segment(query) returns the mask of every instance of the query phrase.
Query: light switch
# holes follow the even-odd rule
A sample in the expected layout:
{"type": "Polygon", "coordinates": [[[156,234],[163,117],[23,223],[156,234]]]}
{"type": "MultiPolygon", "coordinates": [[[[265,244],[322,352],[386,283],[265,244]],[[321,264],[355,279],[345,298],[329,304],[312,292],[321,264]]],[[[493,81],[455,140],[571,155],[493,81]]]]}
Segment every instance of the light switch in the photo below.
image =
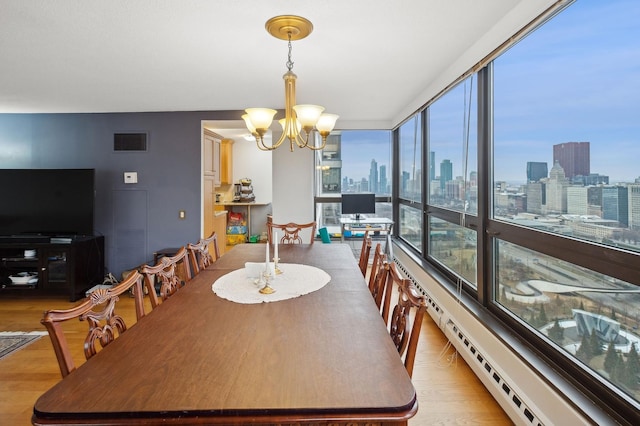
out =
{"type": "Polygon", "coordinates": [[[186,217],[186,211],[184,210],[179,210],[179,219],[184,220],[186,217]]]}
{"type": "Polygon", "coordinates": [[[124,172],[124,183],[127,184],[134,184],[138,182],[137,173],[138,172],[124,172]]]}

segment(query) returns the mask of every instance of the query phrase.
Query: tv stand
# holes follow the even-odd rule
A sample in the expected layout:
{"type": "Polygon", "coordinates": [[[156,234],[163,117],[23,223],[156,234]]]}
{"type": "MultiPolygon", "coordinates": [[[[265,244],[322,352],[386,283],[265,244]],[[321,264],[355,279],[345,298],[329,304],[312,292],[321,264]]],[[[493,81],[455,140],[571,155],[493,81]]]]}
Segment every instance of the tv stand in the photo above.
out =
{"type": "Polygon", "coordinates": [[[104,277],[104,236],[77,236],[65,241],[59,241],[47,236],[42,239],[17,238],[9,241],[5,238],[0,239],[0,298],[10,294],[40,296],[38,295],[68,294],[70,301],[75,301],[85,296],[86,290],[97,284],[102,284],[104,277]],[[22,272],[37,273],[37,282],[15,284],[9,277],[22,272]],[[25,257],[25,250],[35,250],[36,255],[32,257],[25,257]]]}

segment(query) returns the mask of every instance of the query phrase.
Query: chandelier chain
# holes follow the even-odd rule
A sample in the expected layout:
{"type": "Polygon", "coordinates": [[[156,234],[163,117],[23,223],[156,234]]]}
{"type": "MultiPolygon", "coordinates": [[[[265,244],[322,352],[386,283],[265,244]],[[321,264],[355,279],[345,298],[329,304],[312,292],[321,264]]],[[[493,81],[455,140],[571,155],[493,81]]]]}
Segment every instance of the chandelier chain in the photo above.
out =
{"type": "Polygon", "coordinates": [[[292,53],[291,32],[288,32],[288,60],[286,64],[287,67],[289,71],[293,71],[292,70],[294,64],[291,58],[292,54],[292,53]]]}

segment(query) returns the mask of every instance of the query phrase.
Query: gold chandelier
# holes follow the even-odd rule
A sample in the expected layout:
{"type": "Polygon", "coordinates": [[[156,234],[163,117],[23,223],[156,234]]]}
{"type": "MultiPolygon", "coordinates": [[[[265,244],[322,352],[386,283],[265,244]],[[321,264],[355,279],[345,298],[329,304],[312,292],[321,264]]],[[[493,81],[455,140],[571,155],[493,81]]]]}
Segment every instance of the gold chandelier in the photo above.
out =
{"type": "Polygon", "coordinates": [[[319,150],[325,147],[327,138],[334,127],[339,115],[323,113],[324,107],[316,105],[296,105],[295,84],[297,76],[292,72],[293,64],[291,58],[292,40],[300,40],[309,35],[313,29],[312,23],[305,18],[291,15],[281,15],[268,20],[265,25],[266,30],[273,36],[279,39],[288,40],[288,47],[289,51],[287,65],[288,70],[283,76],[285,83],[285,118],[278,121],[284,130],[277,142],[267,145],[264,140],[264,136],[267,132],[277,111],[269,108],[249,108],[245,109],[246,114],[242,116],[248,129],[255,138],[258,148],[265,151],[276,150],[287,138],[290,142],[290,152],[294,150],[295,145],[301,148],[309,148],[313,150],[319,150]],[[322,144],[317,147],[310,137],[315,129],[322,137],[322,144]]]}

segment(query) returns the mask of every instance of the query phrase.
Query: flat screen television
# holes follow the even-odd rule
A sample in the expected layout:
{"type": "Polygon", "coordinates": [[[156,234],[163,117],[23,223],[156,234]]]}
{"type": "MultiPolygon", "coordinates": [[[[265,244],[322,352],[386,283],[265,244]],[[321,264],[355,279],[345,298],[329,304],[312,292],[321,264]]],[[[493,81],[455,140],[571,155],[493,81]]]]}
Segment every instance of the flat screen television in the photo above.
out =
{"type": "Polygon", "coordinates": [[[28,235],[63,236],[93,235],[94,225],[94,169],[0,169],[0,236],[28,235]]]}
{"type": "Polygon", "coordinates": [[[341,209],[342,214],[355,215],[356,220],[360,220],[360,214],[375,214],[375,193],[349,193],[347,194],[342,194],[341,209]]]}

